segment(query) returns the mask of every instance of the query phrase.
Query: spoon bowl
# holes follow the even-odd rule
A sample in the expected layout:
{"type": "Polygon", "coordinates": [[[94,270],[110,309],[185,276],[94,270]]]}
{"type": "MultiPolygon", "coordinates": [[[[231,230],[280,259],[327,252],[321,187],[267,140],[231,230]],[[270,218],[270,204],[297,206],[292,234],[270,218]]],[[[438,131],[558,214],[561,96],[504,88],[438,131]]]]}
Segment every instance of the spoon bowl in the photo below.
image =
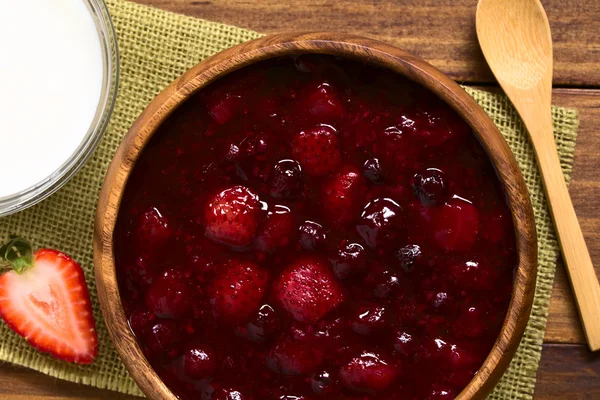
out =
{"type": "Polygon", "coordinates": [[[546,86],[552,75],[552,46],[550,29],[547,18],[538,0],[485,0],[479,2],[477,13],[477,29],[478,37],[486,43],[484,54],[493,73],[505,90],[527,90],[536,86],[541,83],[546,86]],[[498,31],[510,32],[506,35],[499,35],[498,31]],[[534,38],[534,40],[522,41],[524,37],[534,38]],[[483,23],[491,20],[495,20],[495,23],[483,23]]]}

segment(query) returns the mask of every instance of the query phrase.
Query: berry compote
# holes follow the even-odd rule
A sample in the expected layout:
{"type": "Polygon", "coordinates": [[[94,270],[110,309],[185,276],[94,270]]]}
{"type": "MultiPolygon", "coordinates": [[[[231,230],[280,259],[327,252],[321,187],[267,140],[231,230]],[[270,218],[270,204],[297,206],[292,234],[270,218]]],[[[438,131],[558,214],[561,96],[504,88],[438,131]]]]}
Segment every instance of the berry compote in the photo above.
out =
{"type": "Polygon", "coordinates": [[[305,55],[270,60],[239,70],[202,89],[170,116],[145,148],[128,181],[115,233],[115,255],[120,289],[128,321],[147,358],[167,385],[182,399],[226,400],[373,399],[452,399],[464,388],[484,361],[500,330],[510,299],[517,260],[512,221],[503,190],[488,157],[467,124],[452,109],[425,89],[394,73],[356,61],[321,55],[305,55]]]}

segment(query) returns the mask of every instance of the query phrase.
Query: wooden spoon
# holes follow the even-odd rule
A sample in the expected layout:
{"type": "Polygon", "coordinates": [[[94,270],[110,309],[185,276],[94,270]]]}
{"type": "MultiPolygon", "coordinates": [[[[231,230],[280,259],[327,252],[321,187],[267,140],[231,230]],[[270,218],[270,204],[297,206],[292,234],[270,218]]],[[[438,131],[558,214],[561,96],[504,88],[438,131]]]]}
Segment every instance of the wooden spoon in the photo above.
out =
{"type": "Polygon", "coordinates": [[[484,55],[492,71],[520,115],[529,133],[537,158],[558,237],[575,296],[589,348],[593,351],[600,349],[600,286],[570,198],[561,168],[554,138],[551,114],[551,98],[553,61],[551,32],[546,14],[539,0],[479,0],[476,17],[476,24],[478,39],[484,55]]]}

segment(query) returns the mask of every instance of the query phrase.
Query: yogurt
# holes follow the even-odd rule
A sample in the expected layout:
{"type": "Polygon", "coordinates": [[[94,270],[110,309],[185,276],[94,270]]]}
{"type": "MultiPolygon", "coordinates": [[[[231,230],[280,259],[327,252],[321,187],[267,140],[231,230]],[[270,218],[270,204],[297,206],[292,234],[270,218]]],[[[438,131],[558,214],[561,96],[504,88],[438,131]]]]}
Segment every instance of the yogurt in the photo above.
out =
{"type": "Polygon", "coordinates": [[[2,176],[0,183],[0,200],[35,186],[56,171],[75,153],[91,126],[99,105],[103,81],[103,64],[101,42],[94,20],[84,0],[38,0],[16,1],[0,0],[0,90],[0,169],[2,176]]]}

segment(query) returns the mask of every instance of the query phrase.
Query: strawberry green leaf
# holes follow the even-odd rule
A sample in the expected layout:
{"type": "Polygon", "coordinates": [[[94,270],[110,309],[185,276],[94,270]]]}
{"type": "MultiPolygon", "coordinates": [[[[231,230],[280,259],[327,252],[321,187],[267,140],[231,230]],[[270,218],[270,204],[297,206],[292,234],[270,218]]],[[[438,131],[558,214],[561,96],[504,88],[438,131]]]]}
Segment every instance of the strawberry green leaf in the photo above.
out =
{"type": "Polygon", "coordinates": [[[0,248],[0,267],[3,269],[8,268],[12,268],[15,272],[20,273],[24,272],[28,268],[32,266],[33,262],[32,248],[28,241],[16,235],[9,235],[9,241],[0,248]]]}

